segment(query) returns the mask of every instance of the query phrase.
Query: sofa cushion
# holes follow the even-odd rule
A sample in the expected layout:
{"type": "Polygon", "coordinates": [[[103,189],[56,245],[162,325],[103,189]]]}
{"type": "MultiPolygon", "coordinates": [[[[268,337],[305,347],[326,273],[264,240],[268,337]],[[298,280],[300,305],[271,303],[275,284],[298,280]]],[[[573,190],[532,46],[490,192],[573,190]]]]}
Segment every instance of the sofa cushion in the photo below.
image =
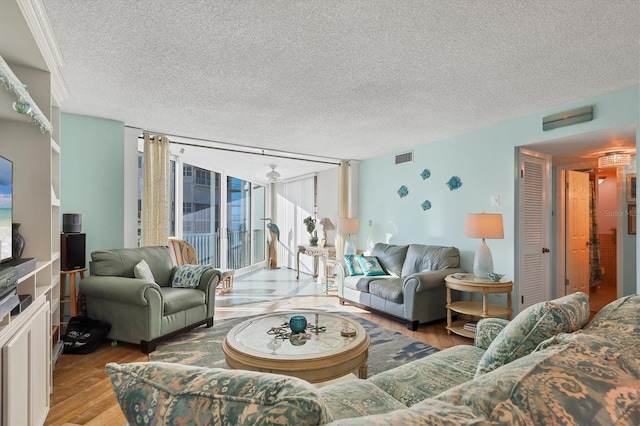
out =
{"type": "Polygon", "coordinates": [[[407,252],[408,246],[406,245],[401,246],[382,243],[376,243],[371,251],[371,255],[377,257],[383,268],[389,273],[396,276],[401,276],[403,266],[407,252]]]}
{"type": "Polygon", "coordinates": [[[341,419],[352,418],[389,412],[406,407],[387,393],[373,384],[364,380],[348,380],[334,383],[319,390],[329,416],[335,421],[341,419]]]}
{"type": "Polygon", "coordinates": [[[352,254],[345,254],[344,257],[346,266],[347,266],[349,273],[350,276],[364,275],[364,273],[356,257],[356,255],[352,254]]]}
{"type": "Polygon", "coordinates": [[[168,287],[162,287],[161,290],[163,296],[164,306],[164,316],[170,315],[179,312],[195,307],[205,305],[206,296],[204,292],[198,289],[187,289],[168,287]]]}
{"type": "Polygon", "coordinates": [[[290,425],[316,425],[328,421],[322,398],[314,386],[303,380],[287,376],[241,370],[195,367],[178,364],[156,362],[123,364],[107,363],[106,368],[122,411],[130,424],[195,424],[206,425],[221,424],[246,425],[267,424],[290,425]]]}
{"type": "Polygon", "coordinates": [[[403,281],[401,278],[390,277],[388,278],[369,281],[369,293],[389,301],[400,304],[403,304],[403,281]]]}
{"type": "Polygon", "coordinates": [[[360,265],[365,276],[372,276],[387,275],[387,273],[381,265],[378,259],[374,256],[370,256],[358,255],[356,257],[360,265]]]}
{"type": "Polygon", "coordinates": [[[103,276],[117,276],[130,278],[134,278],[134,268],[143,258],[149,266],[154,276],[156,283],[161,286],[168,286],[174,266],[170,251],[167,246],[148,246],[138,248],[99,250],[91,253],[90,271],[90,275],[103,276]]]}
{"type": "Polygon", "coordinates": [[[595,315],[587,324],[583,329],[584,333],[594,334],[604,336],[621,347],[634,347],[635,351],[640,344],[640,295],[636,294],[623,297],[608,304],[595,315]]]}
{"type": "Polygon", "coordinates": [[[211,265],[191,265],[187,264],[175,268],[171,282],[171,286],[177,288],[195,288],[199,285],[201,276],[206,270],[211,269],[211,265]]]}
{"type": "MultiPolygon", "coordinates": [[[[578,333],[560,334],[551,338],[529,355],[518,359],[491,372],[436,396],[435,399],[457,405],[469,407],[480,417],[486,418],[488,424],[521,425],[637,425],[640,418],[640,392],[638,388],[640,377],[640,366],[637,361],[637,353],[622,350],[604,337],[578,333]]],[[[412,410],[422,405],[418,403],[412,410]]]]}
{"type": "Polygon", "coordinates": [[[530,353],[543,341],[559,333],[566,333],[575,331],[583,327],[587,323],[590,314],[589,301],[588,297],[585,293],[577,292],[552,301],[542,302],[531,306],[522,311],[510,322],[504,328],[496,337],[490,345],[480,361],[476,373],[476,377],[491,371],[505,364],[509,363],[530,353]]]}
{"type": "Polygon", "coordinates": [[[401,270],[401,276],[404,277],[416,273],[433,270],[438,270],[450,268],[459,268],[460,258],[459,250],[455,247],[450,247],[430,245],[412,244],[408,246],[405,260],[401,270]]]}
{"type": "Polygon", "coordinates": [[[149,266],[143,258],[134,268],[134,277],[140,279],[144,279],[152,283],[155,283],[155,279],[151,270],[149,266]]]}
{"type": "Polygon", "coordinates": [[[383,390],[408,407],[426,399],[437,395],[444,391],[473,379],[477,364],[485,351],[474,346],[464,345],[455,346],[408,363],[396,368],[379,373],[371,377],[367,380],[383,390]]]}

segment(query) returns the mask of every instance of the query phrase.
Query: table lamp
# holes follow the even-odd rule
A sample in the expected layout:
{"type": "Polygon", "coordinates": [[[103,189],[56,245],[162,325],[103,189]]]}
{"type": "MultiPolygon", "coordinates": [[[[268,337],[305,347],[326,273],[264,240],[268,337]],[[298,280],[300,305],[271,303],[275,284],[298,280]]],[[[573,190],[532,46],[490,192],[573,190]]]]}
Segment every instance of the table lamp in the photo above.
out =
{"type": "Polygon", "coordinates": [[[474,275],[485,278],[489,273],[493,273],[493,264],[491,252],[484,239],[504,239],[503,223],[501,214],[482,213],[466,214],[464,229],[464,236],[468,238],[481,238],[482,241],[476,252],[474,260],[473,271],[474,275]]]}
{"type": "Polygon", "coordinates": [[[344,250],[344,254],[356,254],[356,247],[355,243],[351,237],[351,234],[357,234],[359,231],[359,219],[355,218],[338,218],[338,233],[345,234],[349,237],[345,240],[344,250]]]}
{"type": "Polygon", "coordinates": [[[335,227],[329,218],[322,218],[319,222],[321,233],[320,246],[325,248],[328,244],[327,243],[327,235],[326,231],[336,230],[335,229],[335,227]]]}

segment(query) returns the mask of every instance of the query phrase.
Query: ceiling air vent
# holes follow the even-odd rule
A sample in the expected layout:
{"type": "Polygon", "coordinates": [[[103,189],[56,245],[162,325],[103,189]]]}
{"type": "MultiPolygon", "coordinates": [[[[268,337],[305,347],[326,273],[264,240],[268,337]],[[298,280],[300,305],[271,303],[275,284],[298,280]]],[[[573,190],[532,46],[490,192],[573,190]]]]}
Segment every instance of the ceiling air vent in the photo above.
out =
{"type": "Polygon", "coordinates": [[[395,158],[395,163],[396,165],[408,162],[412,162],[413,160],[413,151],[412,151],[405,153],[396,155],[395,158]]]}

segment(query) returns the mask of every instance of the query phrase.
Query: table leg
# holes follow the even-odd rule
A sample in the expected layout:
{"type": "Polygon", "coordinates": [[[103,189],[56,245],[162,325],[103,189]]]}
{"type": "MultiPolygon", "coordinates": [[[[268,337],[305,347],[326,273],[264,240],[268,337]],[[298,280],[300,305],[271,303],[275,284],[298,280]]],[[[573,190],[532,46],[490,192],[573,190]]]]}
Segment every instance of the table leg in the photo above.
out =
{"type": "Polygon", "coordinates": [[[296,280],[300,279],[299,278],[300,266],[300,251],[297,252],[296,265],[296,269],[297,273],[296,276],[296,280]]]}
{"type": "Polygon", "coordinates": [[[70,306],[70,316],[73,317],[77,316],[77,306],[76,283],[76,276],[75,272],[70,274],[69,298],[70,306]]]}
{"type": "Polygon", "coordinates": [[[447,288],[446,299],[447,306],[446,304],[447,312],[447,332],[450,336],[451,332],[450,327],[451,327],[452,321],[451,309],[449,307],[451,303],[451,290],[448,286],[447,288]]]}
{"type": "Polygon", "coordinates": [[[358,372],[358,377],[361,379],[367,379],[368,371],[368,365],[366,359],[365,362],[359,367],[358,372]]]}
{"type": "Polygon", "coordinates": [[[507,319],[510,320],[512,319],[512,296],[511,292],[508,292],[507,295],[507,306],[509,310],[509,315],[508,313],[507,319]]]}
{"type": "Polygon", "coordinates": [[[313,259],[313,278],[317,278],[318,276],[318,256],[315,256],[314,254],[313,259]]]}
{"type": "Polygon", "coordinates": [[[488,317],[488,293],[487,293],[483,291],[483,298],[482,302],[483,310],[483,317],[488,317]]]}

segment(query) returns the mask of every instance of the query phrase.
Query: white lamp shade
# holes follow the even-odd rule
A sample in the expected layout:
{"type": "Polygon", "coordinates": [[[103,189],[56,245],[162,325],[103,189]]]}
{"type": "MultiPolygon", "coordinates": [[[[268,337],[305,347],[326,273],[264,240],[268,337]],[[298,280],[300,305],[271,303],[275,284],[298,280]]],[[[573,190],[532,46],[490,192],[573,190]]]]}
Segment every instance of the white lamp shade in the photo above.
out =
{"type": "Polygon", "coordinates": [[[343,234],[357,234],[359,231],[359,219],[353,218],[339,218],[337,227],[338,233],[343,234]]]}
{"type": "Polygon", "coordinates": [[[464,236],[468,238],[497,239],[504,239],[504,234],[503,223],[501,214],[482,213],[466,214],[464,229],[464,236]]]}
{"type": "Polygon", "coordinates": [[[322,218],[319,223],[323,230],[327,231],[331,230],[335,230],[335,227],[329,218],[322,218]]]}

